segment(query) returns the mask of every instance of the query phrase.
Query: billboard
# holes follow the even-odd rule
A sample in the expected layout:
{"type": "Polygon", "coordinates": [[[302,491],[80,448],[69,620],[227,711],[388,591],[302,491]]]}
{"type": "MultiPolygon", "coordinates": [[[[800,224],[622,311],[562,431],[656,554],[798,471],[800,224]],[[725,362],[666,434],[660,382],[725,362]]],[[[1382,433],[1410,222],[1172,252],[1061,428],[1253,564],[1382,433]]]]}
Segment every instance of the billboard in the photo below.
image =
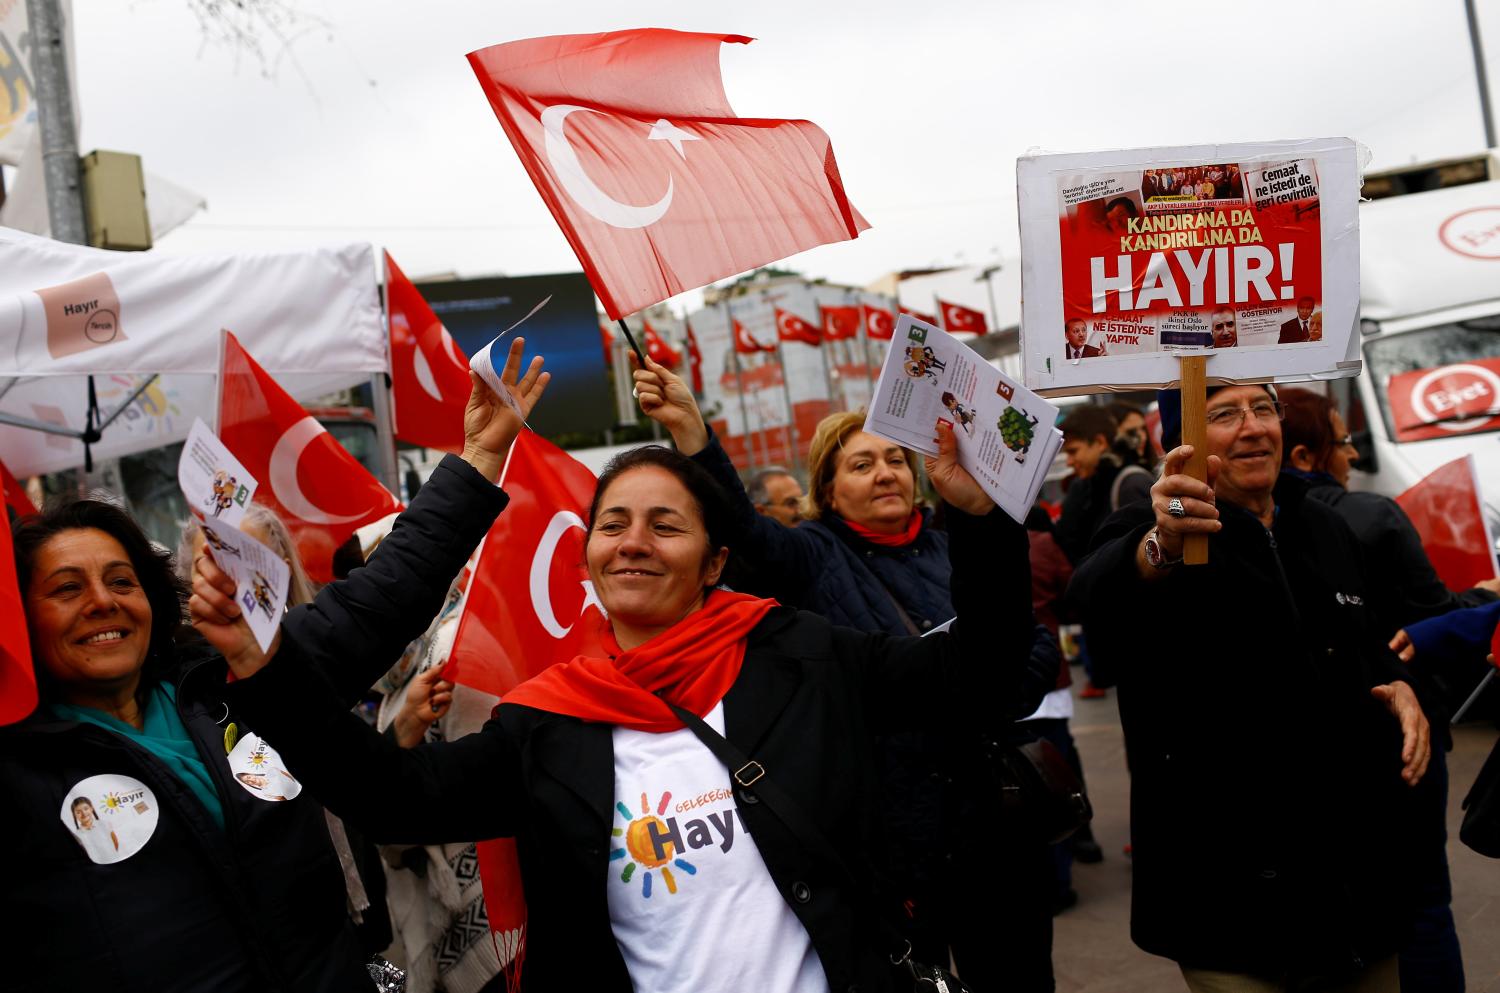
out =
{"type": "Polygon", "coordinates": [[[566,432],[594,432],[614,425],[615,415],[599,341],[599,323],[593,290],[582,272],[417,283],[418,289],[464,353],[470,356],[508,328],[525,319],[511,334],[527,337],[529,354],[543,354],[553,378],[529,425],[538,433],[549,438],[566,432]]]}

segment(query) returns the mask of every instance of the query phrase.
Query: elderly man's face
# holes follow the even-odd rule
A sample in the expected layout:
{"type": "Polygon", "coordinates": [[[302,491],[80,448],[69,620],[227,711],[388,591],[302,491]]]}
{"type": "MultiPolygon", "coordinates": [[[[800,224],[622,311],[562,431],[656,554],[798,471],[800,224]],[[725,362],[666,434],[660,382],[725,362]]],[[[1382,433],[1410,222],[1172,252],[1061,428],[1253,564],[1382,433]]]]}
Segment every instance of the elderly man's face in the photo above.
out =
{"type": "Polygon", "coordinates": [[[1220,390],[1209,397],[1207,404],[1209,423],[1207,431],[1208,454],[1218,456],[1222,463],[1215,487],[1218,497],[1243,506],[1250,505],[1270,495],[1279,474],[1282,450],[1282,428],[1268,393],[1261,386],[1239,386],[1220,390]],[[1245,411],[1243,418],[1226,426],[1218,426],[1213,423],[1214,411],[1223,409],[1254,408],[1258,405],[1265,416],[1245,411]]]}
{"type": "Polygon", "coordinates": [[[1232,311],[1220,311],[1213,315],[1211,325],[1213,340],[1215,347],[1233,347],[1237,342],[1237,336],[1235,316],[1232,311]]]}
{"type": "Polygon", "coordinates": [[[1069,321],[1066,325],[1066,336],[1069,345],[1075,348],[1082,348],[1087,338],[1087,327],[1084,321],[1069,321]]]}
{"type": "Polygon", "coordinates": [[[789,527],[795,526],[798,522],[803,491],[801,486],[795,477],[788,475],[777,475],[766,481],[766,502],[756,504],[757,511],[789,527]]]}

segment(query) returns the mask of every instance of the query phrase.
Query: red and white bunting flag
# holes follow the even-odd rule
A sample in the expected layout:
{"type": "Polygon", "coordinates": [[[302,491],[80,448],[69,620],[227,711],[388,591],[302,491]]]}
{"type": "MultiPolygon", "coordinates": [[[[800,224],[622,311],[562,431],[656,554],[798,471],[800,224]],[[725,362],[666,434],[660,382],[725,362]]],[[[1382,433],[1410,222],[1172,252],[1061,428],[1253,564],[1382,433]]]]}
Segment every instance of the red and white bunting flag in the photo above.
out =
{"type": "Polygon", "coordinates": [[[719,63],[721,44],[749,42],[742,36],[645,29],[529,39],[478,50],[467,56],[496,115],[536,187],[573,248],[612,320],[677,294],[825,243],[852,239],[869,226],[848,201],[826,133],[808,121],[736,118],[724,92],[719,63]]]}
{"type": "Polygon", "coordinates": [[[260,484],[254,498],[275,510],[289,526],[307,571],[318,583],[332,580],[332,554],[356,529],[402,509],[402,505],[246,352],[232,333],[225,330],[219,401],[219,438],[260,484]]]}
{"type": "Polygon", "coordinates": [[[0,461],[0,489],[3,489],[4,503],[16,516],[25,516],[37,513],[37,508],[32,504],[23,487],[4,464],[0,461]]]}
{"type": "Polygon", "coordinates": [[[782,342],[796,341],[815,346],[821,345],[822,338],[817,327],[795,314],[776,308],[775,316],[778,338],[782,342]]]}
{"type": "Polygon", "coordinates": [[[397,439],[416,445],[457,453],[463,449],[463,417],[470,391],[467,360],[423,297],[387,252],[387,299],[390,317],[390,350],[394,428],[397,439]]]}
{"type": "Polygon", "coordinates": [[[941,326],[945,331],[977,334],[982,335],[988,331],[985,315],[980,311],[937,298],[937,303],[942,322],[941,326]]]}
{"type": "Polygon", "coordinates": [[[822,331],[824,339],[829,341],[853,339],[857,337],[860,321],[860,308],[856,306],[822,307],[823,321],[822,331]]]}
{"type": "Polygon", "coordinates": [[[1481,581],[1495,578],[1497,574],[1493,540],[1489,533],[1472,454],[1443,465],[1397,497],[1396,501],[1407,514],[1421,537],[1425,551],[1439,577],[1449,589],[1458,592],[1468,590],[1481,581]]]}
{"type": "Polygon", "coordinates": [[[732,320],[735,351],[740,354],[756,354],[762,352],[775,351],[775,345],[763,345],[753,337],[738,319],[732,320]]]}
{"type": "Polygon", "coordinates": [[[702,355],[689,321],[684,323],[691,380],[690,384],[694,393],[701,396],[703,392],[702,361],[702,355]]]}
{"type": "Polygon", "coordinates": [[[891,312],[882,308],[878,308],[865,305],[862,308],[866,325],[867,338],[874,340],[890,340],[894,335],[895,318],[891,312]]]}
{"type": "Polygon", "coordinates": [[[682,358],[681,353],[670,345],[650,324],[643,319],[642,323],[647,354],[653,362],[671,369],[675,369],[680,365],[682,358]]]}
{"type": "Polygon", "coordinates": [[[10,523],[5,520],[0,527],[0,724],[10,724],[28,717],[37,706],[38,697],[27,624],[15,566],[10,523]]]}

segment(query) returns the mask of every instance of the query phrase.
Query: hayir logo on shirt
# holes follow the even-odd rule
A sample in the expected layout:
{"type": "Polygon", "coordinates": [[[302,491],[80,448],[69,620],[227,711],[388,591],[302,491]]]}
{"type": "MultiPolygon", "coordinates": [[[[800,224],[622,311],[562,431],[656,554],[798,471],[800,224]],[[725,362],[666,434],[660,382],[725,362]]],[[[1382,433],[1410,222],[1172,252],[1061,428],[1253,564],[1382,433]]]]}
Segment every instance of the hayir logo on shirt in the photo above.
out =
{"type": "MultiPolygon", "coordinates": [[[[687,850],[717,849],[720,853],[729,853],[737,836],[736,811],[731,805],[720,812],[708,812],[705,817],[682,820],[677,816],[667,816],[673,793],[664,791],[653,812],[646,793],[641,793],[639,816],[622,801],[617,802],[616,809],[625,823],[613,829],[612,836],[622,839],[624,848],[611,848],[610,861],[627,861],[620,874],[620,881],[627,884],[640,871],[642,896],[649,899],[653,892],[653,873],[659,873],[670,894],[677,894],[678,880],[673,868],[689,875],[696,875],[699,867],[681,856],[687,850]]],[[[731,801],[732,795],[728,788],[718,788],[677,803],[674,812],[682,813],[710,803],[731,801]]]]}

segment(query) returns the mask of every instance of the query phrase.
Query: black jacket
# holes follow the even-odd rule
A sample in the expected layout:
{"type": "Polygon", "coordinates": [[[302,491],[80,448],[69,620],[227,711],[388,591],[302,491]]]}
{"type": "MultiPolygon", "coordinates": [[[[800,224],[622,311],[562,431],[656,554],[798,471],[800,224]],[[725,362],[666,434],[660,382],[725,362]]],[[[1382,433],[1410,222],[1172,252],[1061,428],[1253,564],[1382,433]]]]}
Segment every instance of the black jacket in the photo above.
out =
{"type": "MultiPolygon", "coordinates": [[[[611,727],[515,705],[501,707],[480,732],[459,740],[402,751],[343,710],[335,690],[298,675],[306,670],[301,637],[285,637],[281,654],[260,673],[231,687],[236,703],[262,725],[300,777],[330,808],[383,842],[424,843],[513,835],[517,838],[529,913],[523,982],[529,990],[629,990],[631,984],[609,924],[606,886],[615,796],[611,727]]],[[[764,766],[856,864],[865,865],[884,817],[874,787],[870,743],[873,732],[972,718],[974,710],[1006,705],[1018,695],[1031,642],[1024,531],[996,513],[977,519],[954,512],[954,572],[966,580],[955,593],[960,617],[951,634],[924,638],[892,638],[834,627],[821,617],[784,608],[774,610],[752,631],[742,671],[723,701],[727,737],[764,766]]],[[[781,892],[808,930],[833,989],[889,989],[889,970],[858,898],[829,866],[813,861],[751,791],[738,792],[738,806],[781,892]]],[[[399,576],[391,595],[405,595],[418,581],[399,576]]],[[[469,514],[488,521],[495,511],[478,503],[469,514]]],[[[448,484],[436,479],[421,492],[448,484]]]]}
{"type": "Polygon", "coordinates": [[[1059,516],[1054,528],[1054,539],[1075,566],[1085,556],[1097,527],[1114,511],[1129,504],[1149,498],[1149,490],[1155,479],[1155,472],[1139,463],[1133,454],[1118,444],[1114,449],[1102,455],[1093,473],[1086,479],[1073,479],[1064,496],[1059,516]],[[1128,468],[1131,473],[1122,480],[1117,494],[1115,483],[1128,468]]]}
{"type": "Polygon", "coordinates": [[[1333,510],[1307,497],[1305,484],[1284,475],[1276,488],[1277,516],[1270,532],[1243,509],[1220,503],[1224,529],[1210,539],[1210,562],[1200,567],[1177,566],[1166,579],[1146,581],[1136,573],[1135,549],[1153,521],[1149,506],[1128,507],[1104,522],[1069,591],[1084,612],[1097,683],[1116,683],[1132,776],[1133,938],[1142,949],[1203,969],[1270,973],[1294,967],[1338,971],[1391,954],[1407,926],[1402,839],[1411,804],[1400,778],[1399,724],[1369,694],[1370,687],[1403,678],[1402,669],[1375,628],[1358,540],[1333,510]],[[1140,640],[1142,612],[1157,619],[1154,638],[1140,640]]]}
{"type": "MultiPolygon", "coordinates": [[[[120,736],[93,725],[55,720],[43,712],[0,732],[0,781],[6,786],[8,815],[0,819],[0,846],[10,853],[0,897],[0,956],[7,990],[112,990],[120,993],[316,991],[366,993],[372,986],[347,915],[345,883],[321,806],[308,789],[291,801],[269,802],[253,796],[232,779],[225,755],[226,725],[260,733],[275,748],[276,739],[234,705],[226,691],[226,661],[198,640],[163,667],[159,676],[177,687],[178,711],[216,782],[227,825],[221,831],[189,789],[153,756],[120,736]],[[61,819],[63,801],[78,782],[101,773],[123,775],[142,782],[158,799],[159,822],[143,848],[120,863],[96,864],[87,857],[61,819]]],[[[388,667],[437,611],[442,592],[485,530],[445,513],[443,487],[425,488],[368,568],[288,614],[283,626],[288,640],[321,645],[313,660],[338,679],[337,705],[346,710],[374,680],[348,679],[351,658],[372,670],[388,667]],[[397,573],[414,586],[394,601],[384,591],[397,573]]],[[[307,672],[289,666],[290,695],[297,695],[307,672]]],[[[505,498],[489,486],[493,506],[502,506],[505,498]]]]}

